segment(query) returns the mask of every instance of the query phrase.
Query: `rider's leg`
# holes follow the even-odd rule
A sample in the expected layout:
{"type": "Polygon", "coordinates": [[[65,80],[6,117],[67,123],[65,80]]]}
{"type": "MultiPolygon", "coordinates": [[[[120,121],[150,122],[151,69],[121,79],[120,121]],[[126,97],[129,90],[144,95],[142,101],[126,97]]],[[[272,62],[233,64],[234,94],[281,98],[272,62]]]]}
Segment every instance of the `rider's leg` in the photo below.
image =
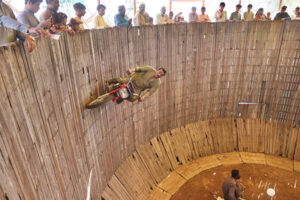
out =
{"type": "Polygon", "coordinates": [[[133,102],[139,99],[135,96],[130,96],[130,97],[125,100],[127,100],[131,102],[133,102]]]}
{"type": "Polygon", "coordinates": [[[115,84],[119,83],[122,84],[127,83],[129,80],[129,78],[114,78],[106,81],[107,91],[109,91],[113,90],[115,84]]]}
{"type": "MultiPolygon", "coordinates": [[[[137,98],[139,97],[131,95],[127,100],[131,102],[133,102],[139,99],[137,98]]],[[[140,96],[141,95],[141,91],[140,90],[136,88],[135,91],[136,94],[140,96]]]]}
{"type": "Polygon", "coordinates": [[[118,83],[123,84],[128,82],[129,80],[129,78],[112,78],[114,79],[110,79],[106,81],[108,84],[114,84],[118,83]]]}

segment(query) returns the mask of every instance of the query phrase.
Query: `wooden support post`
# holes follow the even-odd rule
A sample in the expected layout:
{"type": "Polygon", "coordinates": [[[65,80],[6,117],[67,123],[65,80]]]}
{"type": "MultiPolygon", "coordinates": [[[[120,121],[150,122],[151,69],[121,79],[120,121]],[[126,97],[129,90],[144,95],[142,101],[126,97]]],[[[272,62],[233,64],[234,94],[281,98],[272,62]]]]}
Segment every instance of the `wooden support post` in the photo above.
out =
{"type": "Polygon", "coordinates": [[[169,5],[169,11],[172,11],[172,0],[170,0],[169,5]]]}
{"type": "Polygon", "coordinates": [[[97,0],[98,6],[100,4],[100,0],[97,0]]]}
{"type": "Polygon", "coordinates": [[[136,14],[136,0],[133,1],[134,5],[134,17],[136,14]]]}
{"type": "Polygon", "coordinates": [[[282,6],[282,0],[280,0],[278,10],[280,10],[282,6]]]}
{"type": "Polygon", "coordinates": [[[202,6],[205,7],[205,0],[202,0],[202,6]]]}

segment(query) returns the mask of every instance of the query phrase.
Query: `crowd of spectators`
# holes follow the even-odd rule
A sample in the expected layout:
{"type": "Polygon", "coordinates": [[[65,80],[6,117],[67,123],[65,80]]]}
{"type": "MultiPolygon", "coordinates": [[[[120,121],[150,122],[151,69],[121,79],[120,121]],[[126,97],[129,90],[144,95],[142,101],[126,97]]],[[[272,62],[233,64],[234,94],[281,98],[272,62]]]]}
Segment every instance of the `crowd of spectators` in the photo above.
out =
{"type": "MultiPolygon", "coordinates": [[[[34,36],[38,37],[43,34],[51,38],[51,34],[58,34],[63,32],[67,32],[72,35],[85,29],[82,19],[86,13],[86,7],[81,3],[75,3],[73,6],[76,16],[73,16],[68,22],[68,17],[65,13],[59,12],[59,0],[46,0],[47,8],[40,14],[39,19],[34,15],[39,11],[42,0],[25,0],[25,6],[23,11],[16,17],[11,9],[5,3],[0,0],[0,46],[7,43],[16,41],[16,39],[25,40],[29,46],[34,44],[34,36]]],[[[181,13],[175,14],[171,11],[168,16],[166,12],[166,7],[162,7],[159,12],[155,17],[155,21],[146,11],[146,4],[140,3],[137,13],[132,20],[126,14],[126,9],[124,5],[120,5],[118,8],[118,13],[114,16],[115,27],[121,27],[153,25],[154,20],[156,24],[159,24],[187,23],[181,13]]],[[[221,2],[215,14],[214,18],[216,22],[236,21],[267,20],[271,20],[270,13],[264,14],[264,8],[259,8],[256,14],[251,11],[253,6],[249,4],[245,13],[240,12],[242,5],[238,4],[235,11],[231,13],[229,19],[225,7],[225,3],[221,2]]],[[[200,23],[211,22],[210,18],[206,13],[206,8],[202,6],[200,15],[197,12],[197,7],[192,7],[188,22],[191,23],[200,23]]],[[[104,18],[106,7],[102,4],[98,4],[97,9],[98,13],[94,20],[94,28],[112,28],[106,22],[104,18]]],[[[300,16],[299,7],[297,7],[291,17],[286,11],[287,7],[282,5],[281,11],[275,15],[274,20],[300,20],[300,16]]]]}

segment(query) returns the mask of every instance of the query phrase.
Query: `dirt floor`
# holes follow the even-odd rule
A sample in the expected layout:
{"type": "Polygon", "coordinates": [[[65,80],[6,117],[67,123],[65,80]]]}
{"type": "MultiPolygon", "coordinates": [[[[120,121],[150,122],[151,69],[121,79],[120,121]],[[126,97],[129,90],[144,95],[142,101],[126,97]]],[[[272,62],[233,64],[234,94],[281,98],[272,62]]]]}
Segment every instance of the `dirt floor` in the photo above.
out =
{"type": "Polygon", "coordinates": [[[224,179],[231,175],[230,174],[232,169],[237,169],[240,171],[241,179],[239,180],[246,188],[244,195],[244,199],[249,200],[258,200],[256,199],[264,200],[268,199],[265,191],[269,188],[275,188],[276,194],[271,200],[300,200],[300,173],[293,173],[288,171],[273,167],[263,165],[247,164],[238,164],[240,165],[223,166],[215,168],[202,172],[191,179],[185,184],[172,196],[171,200],[214,200],[213,193],[217,196],[223,197],[222,190],[221,189],[224,179]]]}

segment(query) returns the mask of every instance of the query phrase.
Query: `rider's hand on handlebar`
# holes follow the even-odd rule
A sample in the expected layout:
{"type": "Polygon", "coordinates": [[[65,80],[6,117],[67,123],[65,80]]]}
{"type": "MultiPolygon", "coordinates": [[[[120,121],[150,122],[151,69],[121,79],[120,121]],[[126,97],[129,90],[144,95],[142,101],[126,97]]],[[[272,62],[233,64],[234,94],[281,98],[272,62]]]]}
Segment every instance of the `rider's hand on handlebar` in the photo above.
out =
{"type": "Polygon", "coordinates": [[[133,71],[132,69],[128,69],[127,72],[128,75],[130,75],[134,72],[133,71]]]}
{"type": "Polygon", "coordinates": [[[144,99],[141,97],[139,97],[138,101],[141,102],[143,102],[144,99]]]}

